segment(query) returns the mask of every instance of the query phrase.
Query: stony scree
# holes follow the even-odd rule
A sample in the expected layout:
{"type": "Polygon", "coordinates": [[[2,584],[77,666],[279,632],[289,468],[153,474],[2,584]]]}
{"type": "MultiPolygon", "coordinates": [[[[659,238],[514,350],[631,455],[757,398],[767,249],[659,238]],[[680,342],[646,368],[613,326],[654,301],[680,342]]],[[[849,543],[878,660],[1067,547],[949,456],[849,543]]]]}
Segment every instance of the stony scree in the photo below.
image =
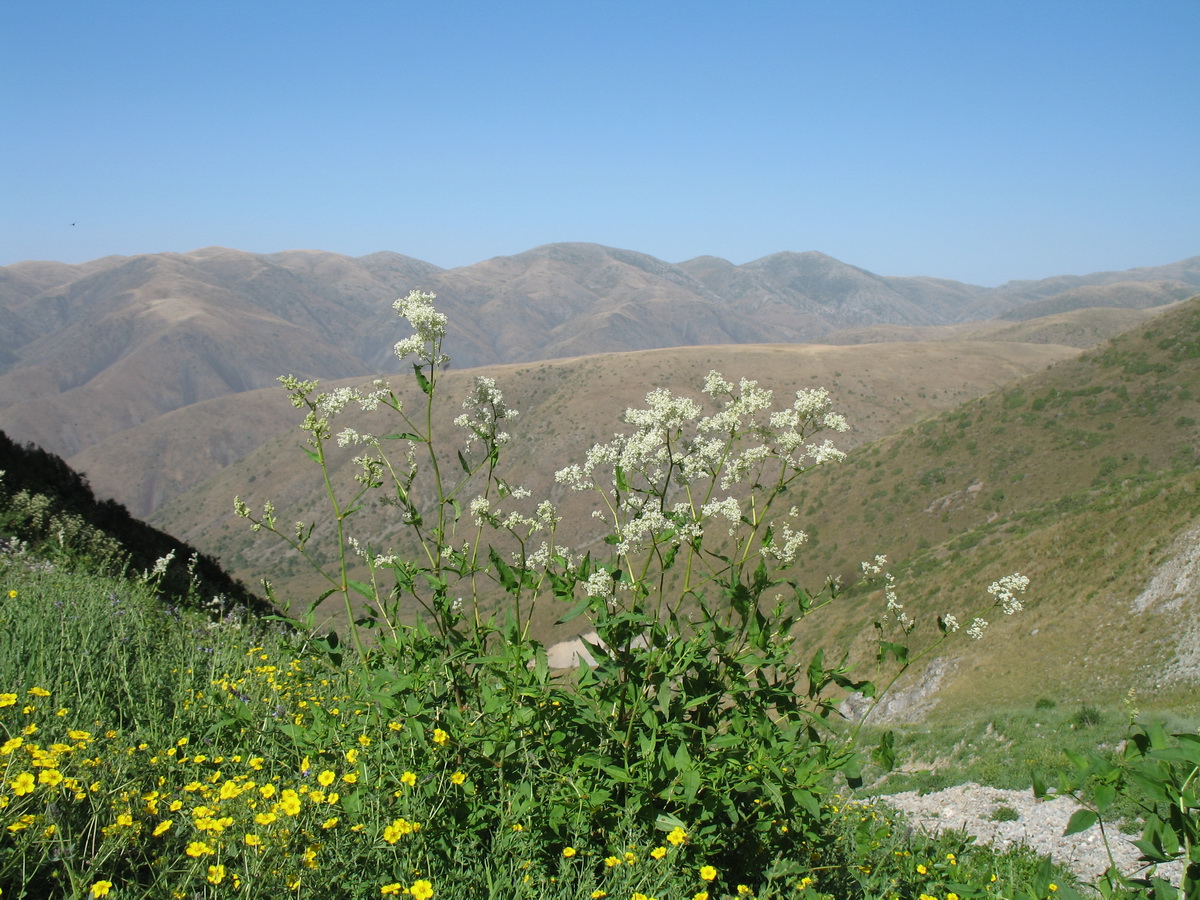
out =
{"type": "MultiPolygon", "coordinates": [[[[1095,882],[1111,866],[1099,825],[1069,836],[1062,835],[1070,817],[1080,807],[1068,797],[1038,801],[1031,790],[1007,790],[967,783],[924,795],[912,791],[882,796],[879,800],[907,815],[912,827],[934,834],[949,830],[960,830],[976,836],[980,844],[990,844],[1001,850],[1022,843],[1075,872],[1085,882],[1095,882]],[[999,807],[1008,807],[1018,814],[1013,821],[994,821],[991,817],[999,807]]],[[[1145,874],[1139,859],[1140,853],[1131,843],[1132,838],[1111,825],[1105,829],[1116,865],[1123,874],[1139,877],[1145,874]]],[[[1181,871],[1178,865],[1160,867],[1157,874],[1178,885],[1181,871]]]]}

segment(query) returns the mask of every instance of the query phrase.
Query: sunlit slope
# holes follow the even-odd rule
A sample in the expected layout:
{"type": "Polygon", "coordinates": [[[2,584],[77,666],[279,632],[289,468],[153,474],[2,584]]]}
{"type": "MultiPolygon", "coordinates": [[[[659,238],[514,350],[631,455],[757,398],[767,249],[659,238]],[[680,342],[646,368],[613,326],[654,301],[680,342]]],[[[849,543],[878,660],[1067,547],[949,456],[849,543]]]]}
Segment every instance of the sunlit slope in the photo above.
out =
{"type": "MultiPolygon", "coordinates": [[[[817,472],[795,496],[815,536],[805,563],[815,575],[831,570],[850,578],[860,562],[879,552],[908,563],[898,567],[909,612],[929,626],[939,612],[970,613],[973,603],[987,599],[982,587],[1000,574],[1018,570],[1035,579],[1028,610],[1010,619],[995,614],[985,640],[957,645],[933,671],[944,671],[940,682],[931,677],[944,711],[1006,703],[1011,698],[1044,695],[1060,700],[1119,699],[1130,687],[1165,702],[1194,702],[1200,658],[1196,592],[1186,587],[1197,574],[1200,413],[1200,299],[1194,299],[1095,349],[853,452],[844,465],[817,472]]],[[[829,632],[814,632],[814,640],[858,638],[858,651],[866,656],[878,602],[864,598],[842,608],[829,632]]]]}

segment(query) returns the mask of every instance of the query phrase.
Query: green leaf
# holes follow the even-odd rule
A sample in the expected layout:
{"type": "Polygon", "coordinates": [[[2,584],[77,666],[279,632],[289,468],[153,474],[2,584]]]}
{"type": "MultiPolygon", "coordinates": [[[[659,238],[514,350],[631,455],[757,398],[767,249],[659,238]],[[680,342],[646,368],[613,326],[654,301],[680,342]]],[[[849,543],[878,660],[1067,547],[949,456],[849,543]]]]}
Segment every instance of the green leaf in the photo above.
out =
{"type": "Polygon", "coordinates": [[[509,593],[515,593],[519,587],[519,582],[511,567],[499,554],[493,547],[489,547],[489,558],[496,570],[496,575],[505,591],[509,593]]]}
{"type": "Polygon", "coordinates": [[[370,585],[360,581],[348,579],[347,584],[350,589],[361,596],[369,600],[374,600],[374,591],[370,585]]]}
{"type": "Polygon", "coordinates": [[[465,474],[470,474],[471,470],[469,462],[461,450],[457,452],[458,461],[465,474]]]}
{"type": "Polygon", "coordinates": [[[407,432],[401,433],[394,433],[383,435],[381,439],[388,440],[407,440],[417,442],[424,442],[422,438],[415,434],[407,432]]]}
{"type": "Polygon", "coordinates": [[[1087,809],[1079,809],[1071,816],[1063,833],[1064,837],[1084,831],[1095,825],[1099,818],[1094,811],[1087,809]]]}
{"type": "Polygon", "coordinates": [[[615,482],[618,490],[622,492],[629,492],[629,485],[623,467],[619,465],[614,467],[615,482]]]}
{"type": "Polygon", "coordinates": [[[889,772],[894,768],[896,757],[894,746],[894,732],[889,730],[883,734],[877,747],[872,750],[871,754],[872,758],[885,772],[889,772]]]}
{"type": "Polygon", "coordinates": [[[1115,796],[1115,788],[1111,783],[1097,783],[1094,789],[1094,800],[1098,813],[1103,814],[1111,804],[1115,796]]]}
{"type": "Polygon", "coordinates": [[[585,612],[589,607],[592,599],[586,597],[579,601],[566,612],[561,615],[556,621],[556,625],[566,624],[585,612]]]}
{"type": "Polygon", "coordinates": [[[900,665],[907,665],[909,661],[908,650],[906,646],[897,643],[880,640],[877,655],[878,662],[884,662],[889,655],[893,656],[900,665]]]}
{"type": "Polygon", "coordinates": [[[432,390],[432,386],[429,380],[424,374],[420,363],[413,363],[413,368],[415,377],[420,388],[427,396],[431,394],[432,390]]]}

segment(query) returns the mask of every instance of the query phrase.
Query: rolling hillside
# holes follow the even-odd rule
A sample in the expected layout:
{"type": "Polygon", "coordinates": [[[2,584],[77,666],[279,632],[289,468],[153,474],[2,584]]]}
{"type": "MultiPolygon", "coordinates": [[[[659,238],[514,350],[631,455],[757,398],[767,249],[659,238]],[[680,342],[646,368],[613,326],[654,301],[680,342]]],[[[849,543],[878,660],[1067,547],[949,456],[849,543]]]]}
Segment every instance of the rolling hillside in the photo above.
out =
{"type": "MultiPolygon", "coordinates": [[[[740,266],[708,256],[674,265],[641,253],[589,244],[553,244],[447,271],[396,253],[376,253],[356,259],[316,250],[259,255],[221,248],[130,257],[110,257],[79,265],[30,261],[0,268],[0,426],[17,440],[34,442],[84,468],[95,464],[81,453],[177,409],[270,385],[281,372],[328,379],[369,375],[395,368],[391,347],[403,335],[388,305],[413,287],[434,291],[451,321],[450,354],[459,368],[655,348],[772,342],[811,342],[844,328],[873,328],[872,340],[890,339],[888,330],[968,322],[1036,303],[1056,312],[1089,303],[1134,308],[1175,299],[1190,285],[1200,287],[1200,266],[1193,259],[1163,267],[1012,283],[992,290],[938,279],[882,277],[818,253],[779,253],[740,266]]],[[[143,495],[130,492],[117,499],[141,504],[143,495]]],[[[215,448],[213,458],[228,458],[231,451],[215,448]]]]}

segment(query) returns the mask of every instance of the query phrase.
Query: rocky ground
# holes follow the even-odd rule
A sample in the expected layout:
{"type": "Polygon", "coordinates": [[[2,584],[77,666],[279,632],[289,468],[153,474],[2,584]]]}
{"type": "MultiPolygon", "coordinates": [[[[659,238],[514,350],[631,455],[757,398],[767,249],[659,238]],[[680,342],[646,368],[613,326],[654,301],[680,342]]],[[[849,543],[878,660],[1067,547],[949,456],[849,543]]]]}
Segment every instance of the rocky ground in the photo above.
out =
{"type": "MultiPolygon", "coordinates": [[[[1083,881],[1094,882],[1110,865],[1100,827],[1096,825],[1086,831],[1064,837],[1063,832],[1072,813],[1078,808],[1068,797],[1043,802],[1035,799],[1031,790],[1005,790],[968,783],[925,795],[909,792],[883,796],[881,800],[908,815],[913,825],[930,832],[953,829],[966,831],[978,837],[980,843],[992,844],[1002,849],[1014,844],[1023,843],[1074,871],[1083,881]],[[1018,813],[1015,820],[1000,822],[991,819],[997,808],[1006,807],[1018,813]]],[[[1130,842],[1130,837],[1110,827],[1107,834],[1116,864],[1123,874],[1141,873],[1137,850],[1130,842]]],[[[1159,873],[1178,885],[1179,869],[1168,870],[1164,868],[1159,873]]]]}

